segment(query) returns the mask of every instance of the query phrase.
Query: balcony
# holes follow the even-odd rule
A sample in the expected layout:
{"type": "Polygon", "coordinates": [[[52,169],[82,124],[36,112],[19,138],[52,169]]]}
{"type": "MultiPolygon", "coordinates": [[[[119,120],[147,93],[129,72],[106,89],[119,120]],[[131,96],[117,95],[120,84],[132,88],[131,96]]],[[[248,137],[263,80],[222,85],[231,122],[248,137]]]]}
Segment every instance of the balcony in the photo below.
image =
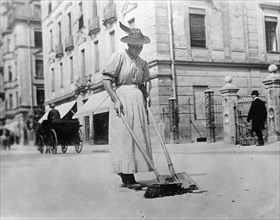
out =
{"type": "Polygon", "coordinates": [[[89,28],[89,32],[88,34],[90,35],[98,33],[100,30],[99,21],[99,17],[97,16],[94,17],[89,20],[89,26],[88,30],[89,28]]]}
{"type": "Polygon", "coordinates": [[[63,47],[62,43],[60,43],[56,45],[55,50],[55,57],[57,58],[61,58],[63,55],[63,47]]]}
{"type": "Polygon", "coordinates": [[[90,91],[90,89],[93,84],[91,80],[91,75],[87,75],[89,76],[82,76],[77,79],[75,83],[75,88],[76,86],[75,93],[76,95],[88,93],[86,92],[90,91]]]}
{"type": "Polygon", "coordinates": [[[70,36],[66,37],[65,40],[65,50],[66,52],[72,50],[74,48],[73,37],[71,34],[70,36]]]}
{"type": "Polygon", "coordinates": [[[116,21],[117,20],[116,13],[116,5],[113,3],[112,3],[108,5],[104,8],[103,15],[103,25],[106,26],[108,24],[110,24],[116,21]]]}

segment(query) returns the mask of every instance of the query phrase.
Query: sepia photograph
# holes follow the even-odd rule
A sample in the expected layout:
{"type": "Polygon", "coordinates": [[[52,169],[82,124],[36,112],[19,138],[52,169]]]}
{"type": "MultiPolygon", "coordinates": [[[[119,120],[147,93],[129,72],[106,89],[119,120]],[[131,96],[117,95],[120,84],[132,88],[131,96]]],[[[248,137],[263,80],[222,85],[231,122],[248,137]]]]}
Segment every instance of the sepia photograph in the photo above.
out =
{"type": "Polygon", "coordinates": [[[280,220],[280,0],[0,0],[0,220],[47,220],[158,219],[207,220],[211,219],[230,220],[280,220]]]}

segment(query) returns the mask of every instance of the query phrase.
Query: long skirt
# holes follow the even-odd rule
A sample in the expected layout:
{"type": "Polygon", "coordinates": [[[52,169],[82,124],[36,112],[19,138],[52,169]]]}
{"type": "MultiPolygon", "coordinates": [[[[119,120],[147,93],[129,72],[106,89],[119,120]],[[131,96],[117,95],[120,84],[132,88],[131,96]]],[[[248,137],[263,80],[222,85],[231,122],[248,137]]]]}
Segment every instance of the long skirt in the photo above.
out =
{"type": "MultiPolygon", "coordinates": [[[[147,172],[152,171],[152,169],[142,155],[124,123],[121,118],[117,116],[112,104],[110,109],[109,118],[109,136],[110,154],[112,169],[112,173],[124,173],[126,174],[142,172],[147,172]]],[[[152,154],[151,143],[146,111],[144,98],[142,93],[136,86],[132,85],[123,85],[116,89],[116,93],[120,99],[123,105],[124,113],[125,118],[128,123],[136,136],[145,150],[147,156],[152,160],[152,154]]]]}

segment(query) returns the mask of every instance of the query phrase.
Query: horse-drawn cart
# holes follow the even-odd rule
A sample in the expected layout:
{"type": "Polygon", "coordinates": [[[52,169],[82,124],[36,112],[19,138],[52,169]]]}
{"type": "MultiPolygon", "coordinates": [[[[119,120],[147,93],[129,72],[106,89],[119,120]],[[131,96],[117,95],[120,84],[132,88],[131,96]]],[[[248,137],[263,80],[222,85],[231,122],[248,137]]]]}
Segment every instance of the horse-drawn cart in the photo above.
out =
{"type": "Polygon", "coordinates": [[[51,122],[46,120],[41,124],[39,124],[36,130],[36,145],[38,146],[38,150],[42,153],[44,152],[44,148],[46,148],[46,153],[52,153],[56,154],[58,146],[59,144],[63,153],[67,153],[68,146],[74,146],[77,153],[81,152],[83,147],[83,143],[82,132],[80,128],[81,126],[77,119],[58,119],[51,122]]]}

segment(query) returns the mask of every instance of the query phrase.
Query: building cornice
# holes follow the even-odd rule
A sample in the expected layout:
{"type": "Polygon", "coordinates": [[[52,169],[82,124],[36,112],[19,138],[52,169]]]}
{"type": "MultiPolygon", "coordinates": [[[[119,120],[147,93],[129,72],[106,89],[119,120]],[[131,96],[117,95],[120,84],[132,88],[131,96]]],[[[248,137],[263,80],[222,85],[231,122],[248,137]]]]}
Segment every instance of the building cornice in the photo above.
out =
{"type": "Polygon", "coordinates": [[[2,36],[7,35],[12,33],[12,30],[11,29],[7,29],[2,32],[2,36]]]}
{"type": "MultiPolygon", "coordinates": [[[[270,63],[246,63],[228,62],[211,62],[195,61],[191,61],[175,60],[174,63],[175,65],[180,66],[203,66],[222,67],[235,67],[254,68],[267,68],[270,63]]],[[[171,61],[169,60],[153,60],[148,63],[149,67],[152,67],[162,65],[171,65],[171,61]]]]}
{"type": "Polygon", "coordinates": [[[273,10],[277,10],[280,11],[280,6],[279,2],[275,4],[271,3],[261,3],[258,5],[262,8],[273,10]]]}

